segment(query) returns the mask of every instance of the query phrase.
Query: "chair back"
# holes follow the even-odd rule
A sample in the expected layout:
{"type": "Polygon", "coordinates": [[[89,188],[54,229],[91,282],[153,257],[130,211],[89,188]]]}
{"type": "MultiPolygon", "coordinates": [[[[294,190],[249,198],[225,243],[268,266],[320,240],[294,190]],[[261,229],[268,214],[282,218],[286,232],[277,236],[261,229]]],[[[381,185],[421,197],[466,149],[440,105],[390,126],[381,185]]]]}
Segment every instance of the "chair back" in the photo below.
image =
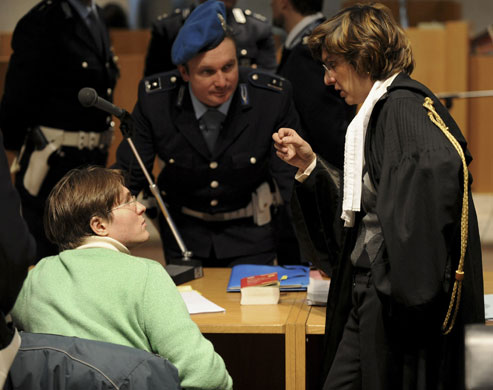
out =
{"type": "Polygon", "coordinates": [[[73,390],[93,389],[98,390],[161,389],[180,390],[181,386],[176,367],[166,359],[145,351],[120,345],[66,336],[21,332],[21,346],[12,365],[3,390],[46,389],[73,390]]]}

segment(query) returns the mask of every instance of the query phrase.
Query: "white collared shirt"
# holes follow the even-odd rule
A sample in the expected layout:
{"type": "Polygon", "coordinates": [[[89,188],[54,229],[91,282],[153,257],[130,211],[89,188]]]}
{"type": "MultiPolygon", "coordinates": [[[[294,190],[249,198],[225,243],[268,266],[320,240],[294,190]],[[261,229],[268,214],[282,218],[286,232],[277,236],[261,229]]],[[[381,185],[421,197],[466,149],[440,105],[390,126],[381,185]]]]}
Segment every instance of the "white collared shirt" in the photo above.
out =
{"type": "Polygon", "coordinates": [[[302,19],[289,33],[286,38],[284,45],[287,49],[291,49],[295,46],[301,42],[302,37],[302,33],[306,27],[314,21],[320,18],[322,18],[325,16],[320,12],[307,16],[302,19]]]}

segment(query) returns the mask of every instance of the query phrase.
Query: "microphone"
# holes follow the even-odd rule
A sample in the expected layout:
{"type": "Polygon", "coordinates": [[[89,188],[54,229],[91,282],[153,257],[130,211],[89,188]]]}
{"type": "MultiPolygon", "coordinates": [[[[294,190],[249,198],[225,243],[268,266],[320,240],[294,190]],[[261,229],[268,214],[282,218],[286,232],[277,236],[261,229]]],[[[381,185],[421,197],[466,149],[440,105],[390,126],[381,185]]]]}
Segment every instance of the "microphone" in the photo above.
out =
{"type": "Polygon", "coordinates": [[[124,109],[120,108],[108,101],[98,96],[97,92],[92,88],[85,87],[80,90],[78,94],[78,99],[82,106],[87,107],[95,107],[111,114],[115,116],[120,119],[124,116],[126,111],[124,109]]]}

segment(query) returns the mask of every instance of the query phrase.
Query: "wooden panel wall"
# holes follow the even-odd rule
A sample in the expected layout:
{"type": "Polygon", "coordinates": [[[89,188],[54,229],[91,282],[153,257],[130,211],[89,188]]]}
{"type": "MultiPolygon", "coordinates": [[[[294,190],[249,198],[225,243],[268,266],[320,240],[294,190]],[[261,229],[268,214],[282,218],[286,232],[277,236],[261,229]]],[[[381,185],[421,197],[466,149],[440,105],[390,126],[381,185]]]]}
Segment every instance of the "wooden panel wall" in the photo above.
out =
{"type": "MultiPolygon", "coordinates": [[[[460,21],[456,22],[447,22],[443,28],[426,29],[422,28],[408,28],[407,33],[411,42],[416,64],[412,77],[426,85],[434,93],[465,91],[469,90],[468,82],[469,64],[468,55],[469,51],[468,26],[466,22],[460,21]]],[[[450,112],[467,138],[468,131],[468,105],[464,100],[455,100],[450,112]]]]}
{"type": "MultiPolygon", "coordinates": [[[[421,22],[430,22],[435,21],[442,22],[461,19],[462,11],[462,5],[456,1],[450,0],[407,0],[407,13],[409,26],[415,26],[421,22]]],[[[397,21],[400,21],[399,14],[399,0],[380,0],[377,2],[382,3],[388,7],[397,21]]],[[[346,0],[342,2],[342,8],[359,3],[369,3],[376,2],[373,0],[346,0]]]]}
{"type": "MultiPolygon", "coordinates": [[[[110,31],[111,38],[115,54],[117,56],[120,69],[120,77],[115,88],[114,100],[114,104],[131,112],[133,109],[137,100],[138,92],[138,83],[142,79],[144,72],[145,58],[147,51],[148,43],[150,39],[150,34],[149,30],[123,30],[115,29],[110,31]]],[[[115,119],[115,137],[109,151],[108,166],[112,165],[116,160],[115,156],[117,147],[121,142],[123,138],[119,129],[119,119],[115,119]]]]}
{"type": "MultiPolygon", "coordinates": [[[[493,158],[491,157],[493,152],[493,97],[467,99],[467,103],[469,108],[469,134],[468,138],[469,148],[473,156],[473,161],[470,166],[470,169],[474,179],[472,190],[479,193],[493,193],[493,158]]],[[[493,79],[492,75],[493,65],[493,56],[471,56],[470,61],[469,84],[471,90],[493,90],[493,79]]]]}

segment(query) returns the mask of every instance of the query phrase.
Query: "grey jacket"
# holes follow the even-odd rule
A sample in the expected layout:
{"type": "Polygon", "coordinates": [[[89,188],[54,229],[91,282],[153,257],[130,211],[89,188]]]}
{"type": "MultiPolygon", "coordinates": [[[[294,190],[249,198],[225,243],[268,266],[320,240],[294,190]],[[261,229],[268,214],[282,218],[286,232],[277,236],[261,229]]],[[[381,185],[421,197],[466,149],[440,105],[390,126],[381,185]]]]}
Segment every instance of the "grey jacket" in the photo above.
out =
{"type": "Polygon", "coordinates": [[[178,372],[175,366],[167,360],[161,357],[145,351],[120,345],[78,338],[55,335],[21,332],[22,343],[12,366],[5,385],[4,390],[42,389],[79,390],[89,389],[98,390],[117,389],[121,390],[140,389],[156,389],[177,390],[181,389],[178,372]]]}

